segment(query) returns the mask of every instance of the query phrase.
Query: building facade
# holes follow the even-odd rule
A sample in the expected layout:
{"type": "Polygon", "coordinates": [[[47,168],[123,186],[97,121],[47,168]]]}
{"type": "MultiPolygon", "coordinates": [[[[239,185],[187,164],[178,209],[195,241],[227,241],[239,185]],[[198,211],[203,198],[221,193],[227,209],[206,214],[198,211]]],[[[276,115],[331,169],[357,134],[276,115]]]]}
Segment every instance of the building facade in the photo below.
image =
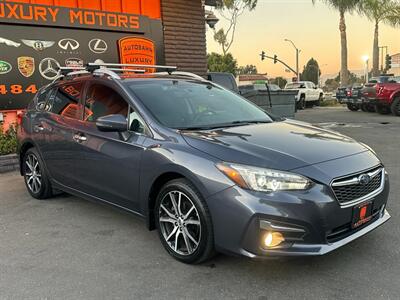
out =
{"type": "Polygon", "coordinates": [[[392,60],[392,68],[387,72],[396,76],[400,76],[400,53],[396,54],[391,56],[392,60]]]}
{"type": "Polygon", "coordinates": [[[12,0],[0,1],[0,115],[4,128],[16,120],[17,111],[24,109],[40,87],[54,80],[56,74],[52,72],[45,73],[45,66],[80,66],[98,59],[108,62],[144,64],[161,64],[177,66],[179,70],[191,72],[204,76],[207,71],[205,5],[215,5],[215,0],[12,0]]]}

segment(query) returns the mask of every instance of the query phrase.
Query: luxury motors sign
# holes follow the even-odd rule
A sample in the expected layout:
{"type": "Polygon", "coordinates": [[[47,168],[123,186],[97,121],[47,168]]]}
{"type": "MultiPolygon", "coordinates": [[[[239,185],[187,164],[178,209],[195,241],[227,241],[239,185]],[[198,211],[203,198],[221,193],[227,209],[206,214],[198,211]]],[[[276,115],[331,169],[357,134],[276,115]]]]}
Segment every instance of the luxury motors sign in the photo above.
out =
{"type": "Polygon", "coordinates": [[[144,32],[148,29],[149,23],[148,18],[140,15],[127,14],[72,8],[40,5],[2,1],[0,4],[0,22],[7,22],[27,24],[32,24],[44,26],[52,26],[88,28],[104,30],[144,32]]]}

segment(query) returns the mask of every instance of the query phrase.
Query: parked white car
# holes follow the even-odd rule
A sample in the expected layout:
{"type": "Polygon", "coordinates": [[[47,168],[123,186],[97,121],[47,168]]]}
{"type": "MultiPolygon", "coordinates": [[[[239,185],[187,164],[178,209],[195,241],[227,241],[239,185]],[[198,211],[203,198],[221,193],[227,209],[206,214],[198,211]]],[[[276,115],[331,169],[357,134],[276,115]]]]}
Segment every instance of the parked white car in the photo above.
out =
{"type": "Polygon", "coordinates": [[[297,109],[303,109],[307,106],[311,107],[315,105],[319,106],[321,102],[322,102],[324,98],[324,94],[323,90],[317,87],[313,82],[309,81],[300,81],[298,82],[286,83],[285,90],[299,91],[296,99],[297,103],[297,109]]]}

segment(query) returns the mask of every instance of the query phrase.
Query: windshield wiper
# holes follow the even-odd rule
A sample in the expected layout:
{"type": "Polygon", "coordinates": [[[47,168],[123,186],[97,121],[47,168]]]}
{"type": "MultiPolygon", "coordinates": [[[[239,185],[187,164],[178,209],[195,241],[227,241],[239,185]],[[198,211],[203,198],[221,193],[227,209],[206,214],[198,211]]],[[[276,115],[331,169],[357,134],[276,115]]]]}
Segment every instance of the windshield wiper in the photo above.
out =
{"type": "Polygon", "coordinates": [[[191,127],[177,128],[179,130],[209,130],[221,128],[227,128],[231,127],[244,126],[253,124],[257,124],[272,123],[271,121],[267,120],[251,120],[247,121],[243,120],[244,121],[235,121],[228,123],[217,124],[208,126],[195,126],[191,127]]]}

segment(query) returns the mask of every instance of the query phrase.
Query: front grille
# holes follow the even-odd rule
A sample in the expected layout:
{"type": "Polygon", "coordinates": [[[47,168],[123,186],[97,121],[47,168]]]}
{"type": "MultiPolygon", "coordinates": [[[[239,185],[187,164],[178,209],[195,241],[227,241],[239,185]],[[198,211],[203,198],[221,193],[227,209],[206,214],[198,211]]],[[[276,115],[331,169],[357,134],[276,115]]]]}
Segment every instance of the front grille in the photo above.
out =
{"type": "Polygon", "coordinates": [[[373,169],[346,177],[334,180],[332,183],[332,188],[335,195],[337,199],[341,205],[345,205],[352,204],[356,202],[364,200],[364,198],[379,192],[382,188],[383,180],[383,167],[379,167],[373,169]],[[367,183],[362,184],[359,180],[360,176],[367,174],[371,180],[367,183]]]}

